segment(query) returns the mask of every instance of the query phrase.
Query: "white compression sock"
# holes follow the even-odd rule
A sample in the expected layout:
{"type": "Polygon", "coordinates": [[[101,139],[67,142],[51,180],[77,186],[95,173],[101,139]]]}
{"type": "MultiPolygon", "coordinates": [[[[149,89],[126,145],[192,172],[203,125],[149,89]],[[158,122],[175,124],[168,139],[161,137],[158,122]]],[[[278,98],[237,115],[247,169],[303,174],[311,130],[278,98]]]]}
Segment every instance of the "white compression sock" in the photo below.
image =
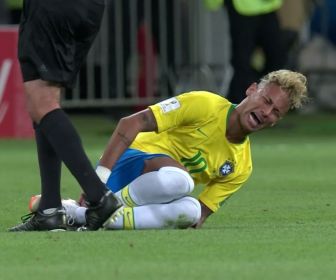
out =
{"type": "Polygon", "coordinates": [[[119,217],[116,222],[108,225],[107,229],[164,229],[169,228],[173,229],[180,228],[187,228],[197,223],[201,216],[201,207],[199,201],[192,197],[187,196],[166,204],[152,204],[130,208],[126,207],[127,211],[125,211],[123,216],[119,217]]]}
{"type": "Polygon", "coordinates": [[[137,178],[126,187],[115,194],[127,205],[132,206],[136,206],[148,204],[164,203],[169,202],[189,194],[194,190],[194,183],[189,173],[179,168],[173,167],[163,167],[156,171],[150,172],[142,175],[137,178]]]}
{"type": "Polygon", "coordinates": [[[86,207],[78,207],[75,212],[75,219],[76,223],[83,225],[86,223],[86,218],[85,214],[87,209],[86,207]]]}

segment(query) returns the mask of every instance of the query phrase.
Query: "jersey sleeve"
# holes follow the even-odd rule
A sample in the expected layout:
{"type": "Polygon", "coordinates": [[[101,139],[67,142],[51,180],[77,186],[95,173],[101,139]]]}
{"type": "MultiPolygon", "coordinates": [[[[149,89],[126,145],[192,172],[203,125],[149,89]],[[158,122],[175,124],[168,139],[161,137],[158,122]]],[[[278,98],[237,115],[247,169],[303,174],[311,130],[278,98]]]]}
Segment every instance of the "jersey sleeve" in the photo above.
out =
{"type": "Polygon", "coordinates": [[[215,212],[219,209],[226,199],[227,199],[233,194],[240,189],[250,176],[250,172],[249,174],[241,175],[232,180],[226,181],[225,180],[221,181],[219,180],[210,182],[200,194],[199,196],[199,200],[208,207],[211,211],[215,212]]]}
{"type": "Polygon", "coordinates": [[[208,110],[201,110],[202,107],[206,106],[205,104],[213,101],[209,100],[209,93],[205,92],[189,92],[163,101],[149,107],[152,111],[156,120],[158,128],[158,133],[181,126],[196,125],[204,120],[208,120],[213,117],[213,112],[209,112],[208,110]]]}

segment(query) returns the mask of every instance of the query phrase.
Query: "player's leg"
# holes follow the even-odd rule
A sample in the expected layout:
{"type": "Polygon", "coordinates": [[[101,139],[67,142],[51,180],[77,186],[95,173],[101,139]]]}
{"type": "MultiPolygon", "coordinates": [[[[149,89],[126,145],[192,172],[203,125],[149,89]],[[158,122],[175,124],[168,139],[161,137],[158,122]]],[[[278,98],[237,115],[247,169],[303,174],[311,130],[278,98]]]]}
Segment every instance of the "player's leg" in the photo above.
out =
{"type": "Polygon", "coordinates": [[[197,199],[187,196],[165,204],[150,204],[132,208],[127,206],[124,210],[124,214],[116,219],[115,221],[110,220],[104,225],[108,229],[169,229],[167,228],[176,229],[181,229],[190,227],[197,223],[201,215],[201,206],[197,199]]]}
{"type": "Polygon", "coordinates": [[[251,66],[251,57],[256,46],[256,35],[258,23],[258,18],[255,16],[244,16],[237,12],[231,0],[224,3],[228,12],[231,43],[231,52],[230,63],[234,71],[232,79],[230,82],[227,98],[233,103],[237,104],[246,97],[245,94],[245,89],[257,78],[251,66]]]}
{"type": "Polygon", "coordinates": [[[39,10],[39,3],[42,1],[25,1],[23,8],[22,19],[20,25],[19,45],[20,63],[24,81],[24,90],[26,98],[26,105],[34,125],[41,181],[41,192],[44,198],[38,211],[32,215],[31,219],[25,221],[21,224],[10,229],[10,231],[52,230],[61,229],[65,229],[65,212],[61,206],[60,189],[61,160],[39,127],[38,123],[40,122],[39,114],[46,114],[46,105],[59,107],[59,95],[60,89],[56,87],[48,88],[47,83],[39,80],[41,76],[37,68],[36,64],[41,63],[43,70],[47,70],[44,64],[40,59],[38,50],[36,44],[38,45],[37,34],[30,31],[35,30],[37,25],[42,26],[42,21],[47,18],[41,16],[41,23],[33,14],[39,10]]]}
{"type": "Polygon", "coordinates": [[[190,193],[194,188],[194,184],[193,180],[184,167],[177,161],[165,154],[152,154],[133,149],[127,149],[118,160],[111,171],[106,183],[108,187],[120,197],[123,196],[124,204],[135,205],[141,205],[149,203],[161,203],[168,202],[186,195],[190,193]]]}
{"type": "Polygon", "coordinates": [[[115,164],[107,181],[107,186],[123,201],[125,205],[136,206],[147,204],[169,202],[189,194],[193,191],[194,185],[193,179],[186,170],[179,162],[164,154],[150,154],[134,149],[127,149],[115,164]]]}
{"type": "Polygon", "coordinates": [[[177,167],[166,166],[161,168],[157,171],[154,171],[141,175],[124,188],[115,194],[122,200],[125,205],[132,206],[138,206],[148,204],[169,202],[189,194],[194,190],[194,182],[188,172],[177,167]]]}
{"type": "Polygon", "coordinates": [[[61,159],[57,155],[47,139],[40,130],[38,126],[34,122],[35,137],[37,149],[38,158],[40,174],[41,192],[44,198],[40,205],[40,209],[56,208],[60,206],[61,195],[59,185],[60,187],[61,171],[61,159]]]}
{"type": "MultiPolygon", "coordinates": [[[[42,197],[38,213],[45,211],[49,213],[54,209],[56,216],[61,205],[60,192],[60,160],[63,161],[80,184],[90,201],[98,204],[99,200],[103,197],[114,210],[102,216],[106,220],[120,205],[110,192],[104,197],[107,190],[104,184],[100,181],[84,151],[78,134],[65,113],[59,108],[57,108],[59,98],[49,98],[52,96],[57,96],[58,87],[52,86],[41,80],[35,80],[25,83],[26,93],[28,101],[28,107],[35,122],[39,122],[39,116],[43,115],[39,123],[35,127],[38,153],[39,157],[41,180],[41,191],[42,197]],[[43,116],[44,113],[49,111],[50,112],[43,116]]],[[[95,207],[94,211],[99,210],[95,207]]],[[[22,229],[21,227],[15,230],[22,229]]]]}
{"type": "Polygon", "coordinates": [[[46,209],[56,208],[61,206],[60,184],[61,172],[61,159],[57,154],[42,130],[39,124],[41,117],[49,111],[59,107],[59,103],[60,87],[52,87],[47,84],[47,82],[40,80],[35,80],[24,83],[24,89],[26,97],[26,103],[29,114],[34,123],[35,135],[41,182],[41,193],[43,197],[40,202],[38,210],[42,211],[46,209]]]}
{"type": "Polygon", "coordinates": [[[280,26],[278,16],[276,12],[272,12],[264,15],[261,18],[262,22],[259,28],[259,44],[264,51],[265,59],[265,65],[262,73],[263,75],[278,69],[282,69],[287,61],[287,56],[283,38],[283,32],[280,26]]]}
{"type": "MultiPolygon", "coordinates": [[[[125,207],[123,215],[117,214],[110,217],[105,224],[105,229],[165,229],[169,228],[173,229],[177,228],[181,229],[190,227],[197,223],[201,215],[201,206],[197,199],[187,196],[171,202],[163,204],[151,204],[135,207],[125,207]]],[[[86,215],[87,207],[80,207],[74,200],[62,200],[62,203],[66,211],[68,222],[72,223],[76,225],[81,225],[86,223],[86,215]]]]}
{"type": "MultiPolygon", "coordinates": [[[[135,207],[126,207],[123,214],[118,213],[110,217],[104,225],[106,229],[181,229],[190,227],[196,224],[200,218],[201,214],[201,206],[197,199],[188,196],[175,200],[169,203],[159,204],[151,204],[135,207]]],[[[62,200],[62,204],[66,210],[67,222],[74,225],[82,225],[86,223],[86,214],[87,208],[79,206],[74,200],[69,199],[67,200],[62,200]]]]}
{"type": "MultiPolygon", "coordinates": [[[[109,216],[121,206],[111,192],[107,192],[104,184],[100,181],[90,163],[83,149],[79,136],[65,113],[61,110],[59,105],[60,85],[67,85],[72,84],[80,65],[84,59],[89,48],[98,31],[104,6],[103,1],[81,1],[80,5],[75,7],[77,0],[68,4],[76,10],[71,11],[68,6],[63,12],[67,15],[65,17],[59,16],[61,5],[53,9],[49,5],[58,5],[52,1],[38,1],[34,2],[27,2],[25,17],[23,21],[26,26],[21,33],[19,48],[21,66],[25,82],[25,90],[29,111],[33,121],[37,124],[39,132],[50,145],[55,152],[54,156],[59,157],[66,165],[78,181],[86,194],[88,199],[93,206],[87,212],[87,218],[88,228],[94,230],[100,227],[109,216]],[[52,34],[52,30],[62,31],[65,46],[70,49],[76,61],[67,65],[66,69],[58,64],[64,64],[58,60],[61,58],[52,52],[46,54],[46,49],[42,50],[28,43],[27,29],[33,30],[36,37],[41,36],[53,45],[58,45],[59,34],[52,34]],[[82,43],[82,50],[78,50],[72,31],[78,32],[75,38],[82,37],[80,42],[85,42],[85,49],[82,43]],[[33,14],[48,9],[48,19],[44,22],[43,17],[34,17],[33,14]],[[90,9],[90,22],[85,26],[79,16],[86,16],[90,9]],[[42,33],[46,28],[46,22],[51,25],[47,35],[42,33]],[[78,17],[71,13],[75,11],[81,13],[78,17]],[[42,81],[39,77],[47,81],[52,81],[56,84],[42,81]],[[57,71],[49,71],[49,65],[57,71]],[[90,8],[85,5],[93,4],[90,8]],[[69,26],[74,30],[68,31],[69,26]],[[42,34],[38,34],[40,29],[42,34]]],[[[42,197],[41,207],[36,214],[37,217],[47,209],[49,214],[56,204],[60,205],[60,186],[45,183],[42,187],[42,193],[48,195],[42,197]],[[50,201],[48,197],[54,197],[50,201]],[[44,192],[43,188],[49,189],[44,192]]],[[[33,230],[35,222],[32,218],[28,227],[26,223],[10,229],[14,231],[27,230],[33,230]]],[[[45,180],[47,182],[52,176],[48,168],[42,168],[43,178],[50,178],[45,180]]],[[[63,53],[65,61],[69,54],[66,48],[63,53]]],[[[43,226],[35,226],[36,230],[43,230],[43,226]]],[[[44,165],[49,165],[45,160],[44,165]]],[[[38,147],[38,151],[44,150],[38,147]]],[[[51,45],[49,50],[54,49],[51,45]]],[[[39,224],[43,223],[40,218],[39,224]]]]}
{"type": "MultiPolygon", "coordinates": [[[[77,227],[82,226],[86,224],[86,219],[85,215],[87,210],[87,207],[81,207],[75,200],[71,199],[62,199],[62,205],[65,210],[66,214],[67,226],[72,228],[73,229],[77,227]]],[[[41,201],[42,197],[40,193],[39,195],[35,195],[30,198],[28,208],[29,209],[31,213],[35,213],[39,208],[41,201]]]]}

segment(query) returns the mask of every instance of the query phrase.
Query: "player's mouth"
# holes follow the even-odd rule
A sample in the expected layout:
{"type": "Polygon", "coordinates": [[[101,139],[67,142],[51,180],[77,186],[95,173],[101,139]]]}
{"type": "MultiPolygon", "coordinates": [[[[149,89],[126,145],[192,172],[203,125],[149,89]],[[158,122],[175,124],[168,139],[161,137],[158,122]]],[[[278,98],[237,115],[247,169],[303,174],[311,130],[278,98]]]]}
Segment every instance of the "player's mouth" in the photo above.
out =
{"type": "Polygon", "coordinates": [[[250,122],[253,128],[255,128],[261,125],[262,124],[262,120],[261,119],[255,112],[251,112],[250,115],[250,122]]]}

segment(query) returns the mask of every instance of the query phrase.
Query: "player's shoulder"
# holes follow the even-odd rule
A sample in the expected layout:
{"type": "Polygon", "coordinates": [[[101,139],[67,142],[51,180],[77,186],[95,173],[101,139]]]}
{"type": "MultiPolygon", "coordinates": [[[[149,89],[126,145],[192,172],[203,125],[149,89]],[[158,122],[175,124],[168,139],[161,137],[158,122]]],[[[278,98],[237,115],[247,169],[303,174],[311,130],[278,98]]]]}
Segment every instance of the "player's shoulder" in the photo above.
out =
{"type": "Polygon", "coordinates": [[[228,104],[230,103],[227,99],[220,95],[216,93],[207,91],[191,91],[189,92],[183,93],[177,96],[177,98],[183,102],[191,102],[196,103],[196,102],[204,105],[207,104],[218,104],[216,105],[223,104],[228,104]]]}

